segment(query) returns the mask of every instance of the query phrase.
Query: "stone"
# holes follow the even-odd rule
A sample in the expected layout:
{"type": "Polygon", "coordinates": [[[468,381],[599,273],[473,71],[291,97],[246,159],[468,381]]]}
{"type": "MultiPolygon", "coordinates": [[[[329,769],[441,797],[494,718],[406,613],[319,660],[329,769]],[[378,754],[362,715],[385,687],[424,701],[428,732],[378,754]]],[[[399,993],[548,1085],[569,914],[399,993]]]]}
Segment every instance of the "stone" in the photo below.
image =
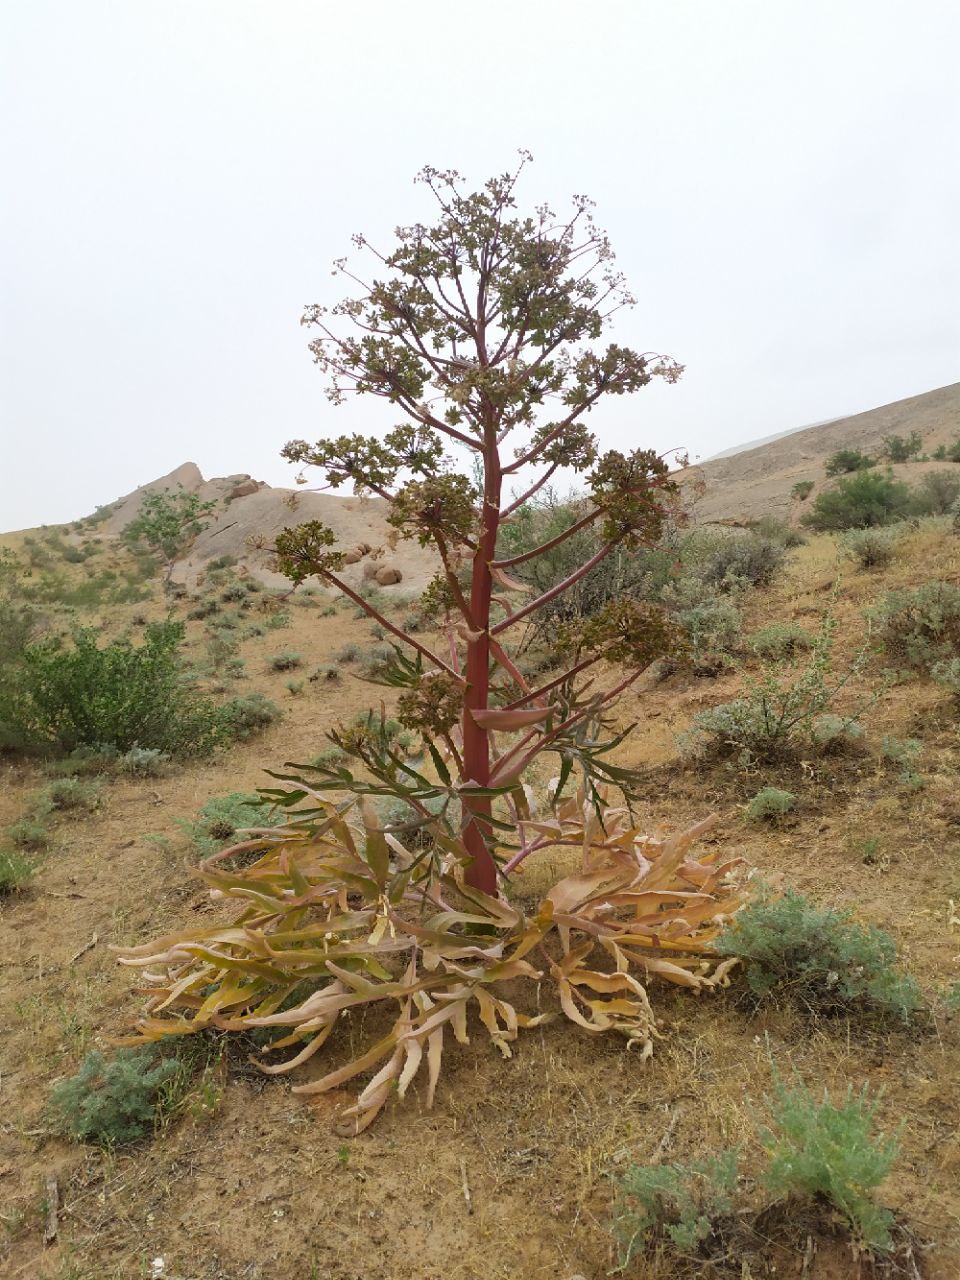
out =
{"type": "Polygon", "coordinates": [[[376,582],[382,586],[394,585],[402,581],[402,571],[395,567],[385,566],[376,571],[375,578],[376,582]]]}

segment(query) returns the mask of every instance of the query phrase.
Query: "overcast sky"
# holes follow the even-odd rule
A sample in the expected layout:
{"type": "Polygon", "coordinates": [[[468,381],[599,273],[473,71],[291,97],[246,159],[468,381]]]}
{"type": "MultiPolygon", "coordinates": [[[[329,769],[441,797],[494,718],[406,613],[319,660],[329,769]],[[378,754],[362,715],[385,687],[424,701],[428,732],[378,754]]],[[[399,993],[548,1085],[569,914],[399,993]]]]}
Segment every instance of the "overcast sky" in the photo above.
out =
{"type": "Polygon", "coordinates": [[[384,244],[393,225],[426,216],[428,195],[411,180],[423,163],[459,168],[475,184],[511,166],[521,145],[536,157],[521,186],[520,203],[561,202],[572,192],[590,192],[639,304],[617,322],[617,341],[669,353],[688,366],[679,385],[650,387],[591,420],[605,444],[684,445],[697,456],[794,426],[858,411],[960,380],[960,7],[955,0],[592,0],[485,0],[481,5],[438,0],[21,0],[4,6],[0,33],[3,286],[2,353],[3,466],[0,529],[69,520],[191,459],[208,475],[247,471],[272,483],[292,483],[291,468],[277,456],[285,440],[348,431],[357,411],[329,406],[298,321],[304,304],[338,297],[328,266],[358,229],[384,244]]]}

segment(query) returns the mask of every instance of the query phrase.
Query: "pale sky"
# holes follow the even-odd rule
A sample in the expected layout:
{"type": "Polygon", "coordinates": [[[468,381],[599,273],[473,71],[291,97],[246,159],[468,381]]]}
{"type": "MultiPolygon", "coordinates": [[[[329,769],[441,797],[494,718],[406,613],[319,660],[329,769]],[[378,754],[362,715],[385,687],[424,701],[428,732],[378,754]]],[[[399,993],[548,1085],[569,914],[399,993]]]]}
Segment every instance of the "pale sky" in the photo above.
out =
{"type": "Polygon", "coordinates": [[[960,381],[960,5],[953,0],[485,0],[481,5],[438,0],[10,0],[0,21],[3,290],[0,368],[4,437],[0,530],[74,519],[191,459],[209,476],[244,471],[275,484],[292,484],[292,469],[277,456],[286,440],[394,425],[395,411],[374,401],[372,414],[329,405],[298,321],[304,304],[340,297],[329,267],[357,229],[386,246],[393,226],[429,216],[428,195],[411,180],[423,163],[460,169],[475,185],[513,165],[518,146],[535,154],[519,192],[521,207],[589,192],[640,305],[622,316],[611,336],[626,345],[669,353],[688,367],[678,386],[654,386],[590,418],[604,445],[682,446],[703,457],[740,442],[960,381]]]}

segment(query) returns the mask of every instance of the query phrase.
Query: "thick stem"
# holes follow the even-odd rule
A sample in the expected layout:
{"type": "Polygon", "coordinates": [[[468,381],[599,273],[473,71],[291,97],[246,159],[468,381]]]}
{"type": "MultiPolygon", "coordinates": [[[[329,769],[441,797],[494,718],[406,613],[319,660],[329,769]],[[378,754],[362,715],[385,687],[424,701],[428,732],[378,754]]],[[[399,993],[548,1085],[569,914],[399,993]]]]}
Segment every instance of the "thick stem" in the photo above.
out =
{"type": "MultiPolygon", "coordinates": [[[[481,536],[474,556],[470,600],[470,617],[479,634],[468,642],[466,669],[467,684],[462,723],[464,779],[485,787],[490,784],[490,754],[489,731],[476,723],[471,713],[488,707],[490,675],[490,613],[493,584],[490,566],[495,554],[499,521],[501,478],[495,426],[491,422],[485,431],[484,484],[481,536]]],[[[495,861],[484,837],[484,826],[477,820],[491,815],[491,798],[464,795],[465,821],[463,836],[470,858],[465,874],[466,884],[492,896],[497,893],[497,873],[495,861]]]]}

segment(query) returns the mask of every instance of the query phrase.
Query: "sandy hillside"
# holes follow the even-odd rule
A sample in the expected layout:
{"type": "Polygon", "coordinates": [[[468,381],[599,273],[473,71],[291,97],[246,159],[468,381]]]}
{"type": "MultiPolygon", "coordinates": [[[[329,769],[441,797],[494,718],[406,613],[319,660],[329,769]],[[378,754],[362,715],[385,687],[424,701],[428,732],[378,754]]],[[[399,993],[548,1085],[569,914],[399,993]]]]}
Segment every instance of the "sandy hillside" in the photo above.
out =
{"type": "MultiPolygon", "coordinates": [[[[691,478],[701,477],[707,487],[696,507],[698,521],[733,520],[744,522],[770,515],[785,517],[798,505],[791,500],[791,487],[799,481],[810,480],[815,482],[814,495],[831,482],[824,475],[824,461],[841,448],[859,449],[869,454],[879,455],[884,435],[907,435],[916,430],[923,436],[923,452],[930,454],[941,444],[948,445],[960,435],[960,382],[865,412],[799,431],[728,457],[705,462],[692,469],[691,478]]],[[[925,471],[943,467],[943,462],[907,463],[893,469],[898,477],[914,481],[925,471]]]]}

